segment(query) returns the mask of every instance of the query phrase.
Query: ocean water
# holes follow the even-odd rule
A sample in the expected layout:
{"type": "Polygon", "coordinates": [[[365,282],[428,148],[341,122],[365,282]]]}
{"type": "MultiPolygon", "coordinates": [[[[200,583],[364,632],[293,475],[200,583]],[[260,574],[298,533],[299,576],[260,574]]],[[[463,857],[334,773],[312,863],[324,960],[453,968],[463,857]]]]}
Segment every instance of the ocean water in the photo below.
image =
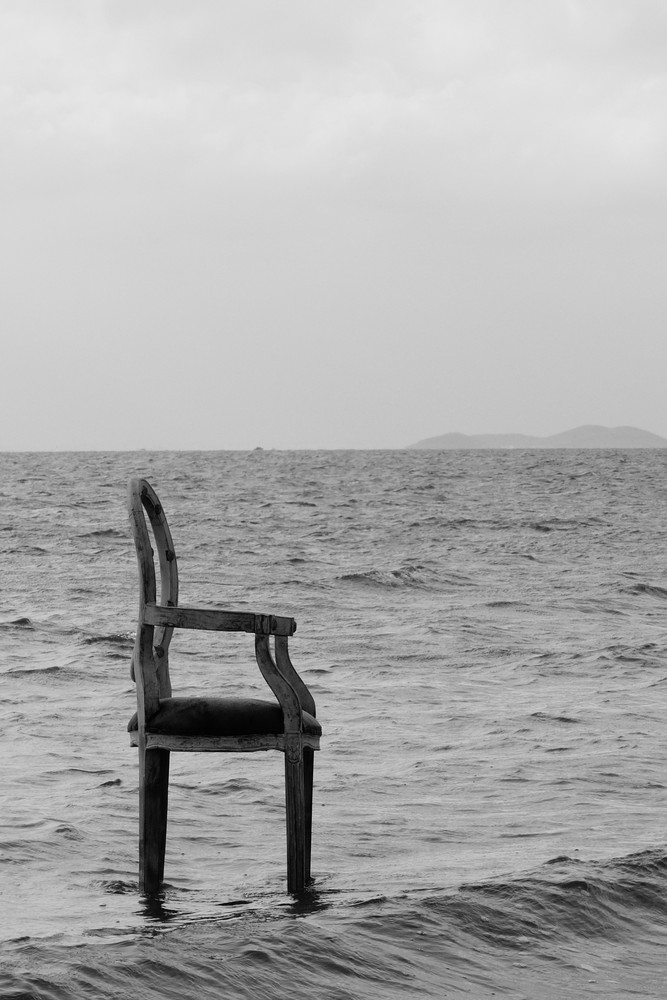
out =
{"type": "MultiPolygon", "coordinates": [[[[0,455],[0,998],[350,998],[447,997],[667,997],[667,747],[667,451],[64,453],[0,455]],[[292,615],[299,625],[291,646],[295,664],[313,691],[325,733],[315,763],[313,887],[300,898],[286,894],[281,755],[173,754],[165,892],[158,902],[137,895],[137,761],[125,729],[136,699],[129,669],[137,609],[136,562],[125,511],[126,482],[135,475],[148,477],[163,499],[178,552],[182,603],[292,615]]],[[[179,633],[172,643],[174,691],[264,692],[249,636],[179,633]]]]}

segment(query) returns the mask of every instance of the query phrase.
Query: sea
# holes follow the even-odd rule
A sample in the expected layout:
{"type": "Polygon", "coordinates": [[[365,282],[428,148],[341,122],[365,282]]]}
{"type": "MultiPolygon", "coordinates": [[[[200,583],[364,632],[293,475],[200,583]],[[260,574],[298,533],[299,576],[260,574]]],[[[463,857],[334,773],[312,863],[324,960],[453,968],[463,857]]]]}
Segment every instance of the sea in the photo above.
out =
{"type": "MultiPolygon", "coordinates": [[[[344,1000],[411,998],[666,998],[667,992],[667,450],[257,451],[2,454],[0,460],[0,998],[15,1000],[273,998],[344,1000]],[[314,695],[324,735],[315,762],[313,884],[300,896],[286,892],[283,766],[281,754],[173,754],[164,893],[152,901],[138,894],[138,765],[126,729],[137,702],[129,670],[138,609],[137,565],[126,509],[127,482],[134,476],[147,477],[160,496],[174,535],[183,605],[294,616],[299,628],[290,643],[293,661],[314,695]]],[[[252,636],[186,632],[174,635],[171,660],[173,692],[269,695],[255,663],[252,636]]]]}

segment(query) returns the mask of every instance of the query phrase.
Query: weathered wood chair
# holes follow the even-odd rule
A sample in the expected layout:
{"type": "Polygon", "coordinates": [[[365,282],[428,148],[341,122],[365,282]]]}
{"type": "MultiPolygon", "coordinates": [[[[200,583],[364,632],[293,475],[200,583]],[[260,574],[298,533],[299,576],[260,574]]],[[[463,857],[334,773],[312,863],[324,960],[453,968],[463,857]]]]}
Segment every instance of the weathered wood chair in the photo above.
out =
{"type": "Polygon", "coordinates": [[[290,661],[287,639],[296,631],[295,619],[270,615],[179,607],[177,562],[170,530],[158,496],[146,480],[133,478],[129,486],[129,511],[139,566],[140,590],[138,625],[131,672],[136,683],[138,711],[128,725],[131,745],[139,749],[139,892],[155,896],[163,880],[168,808],[169,759],[171,751],[235,752],[277,750],[284,753],[285,769],[288,892],[301,892],[310,878],[312,813],[313,753],[319,748],[321,728],[315,717],[315,702],[290,661]],[[226,697],[172,697],[169,669],[169,647],[174,628],[254,633],[257,665],[277,701],[226,697]],[[159,559],[160,603],[156,598],[156,575],[150,536],[144,511],[148,516],[159,559]]]}

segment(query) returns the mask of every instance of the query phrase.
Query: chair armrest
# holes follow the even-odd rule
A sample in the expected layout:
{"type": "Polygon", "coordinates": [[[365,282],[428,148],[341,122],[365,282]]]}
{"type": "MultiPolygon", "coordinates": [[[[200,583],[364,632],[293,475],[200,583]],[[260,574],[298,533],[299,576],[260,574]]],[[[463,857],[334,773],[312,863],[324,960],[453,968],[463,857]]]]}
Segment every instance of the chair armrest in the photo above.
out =
{"type": "Polygon", "coordinates": [[[262,635],[291,636],[296,630],[296,623],[293,618],[256,614],[249,612],[235,612],[210,609],[203,609],[146,604],[143,613],[143,620],[145,624],[162,627],[172,627],[205,630],[246,632],[262,635]]]}
{"type": "Polygon", "coordinates": [[[305,683],[296,670],[291,661],[288,649],[288,637],[277,635],[275,639],[275,653],[277,669],[297,694],[302,709],[315,717],[316,713],[316,707],[312,694],[305,683]]]}
{"type": "Polygon", "coordinates": [[[299,734],[302,729],[302,707],[298,693],[288,679],[279,670],[270,652],[268,635],[256,634],[255,639],[256,660],[262,675],[278,701],[283,712],[285,734],[299,734]]]}
{"type": "Polygon", "coordinates": [[[311,694],[291,663],[288,651],[288,637],[296,632],[296,622],[292,618],[254,614],[249,612],[233,612],[211,609],[201,609],[178,606],[173,607],[147,603],[143,610],[143,621],[146,625],[167,628],[181,628],[201,630],[230,631],[254,633],[256,658],[261,673],[276,697],[283,711],[286,733],[297,733],[301,731],[303,709],[315,716],[315,705],[311,694]],[[269,650],[269,639],[271,635],[275,636],[277,665],[269,650]]]}

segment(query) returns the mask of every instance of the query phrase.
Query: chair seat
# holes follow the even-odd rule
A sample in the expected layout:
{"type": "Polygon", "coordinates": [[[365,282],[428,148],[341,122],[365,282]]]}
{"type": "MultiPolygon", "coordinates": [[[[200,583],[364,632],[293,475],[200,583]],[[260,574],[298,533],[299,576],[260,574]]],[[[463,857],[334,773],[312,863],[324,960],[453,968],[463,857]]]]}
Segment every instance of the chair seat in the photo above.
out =
{"type": "MultiPolygon", "coordinates": [[[[240,736],[270,734],[280,734],[284,732],[283,714],[279,704],[265,700],[238,698],[169,697],[161,700],[159,709],[147,724],[146,731],[155,734],[187,736],[240,736]]],[[[319,722],[305,710],[302,714],[304,735],[320,736],[322,731],[319,722]]],[[[137,731],[138,725],[136,712],[128,724],[128,732],[137,731]]]]}

